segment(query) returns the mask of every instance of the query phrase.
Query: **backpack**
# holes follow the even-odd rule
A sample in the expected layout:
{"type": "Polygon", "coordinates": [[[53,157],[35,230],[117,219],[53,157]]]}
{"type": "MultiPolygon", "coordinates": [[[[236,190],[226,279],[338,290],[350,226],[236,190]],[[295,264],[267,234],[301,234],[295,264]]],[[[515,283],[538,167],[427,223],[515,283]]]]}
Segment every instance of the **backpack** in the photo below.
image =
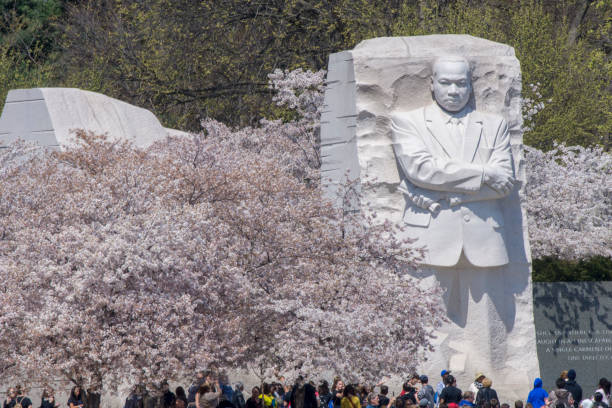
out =
{"type": "Polygon", "coordinates": [[[21,399],[19,400],[16,399],[16,402],[13,408],[23,408],[21,403],[25,397],[21,397],[21,399]]]}
{"type": "Polygon", "coordinates": [[[478,392],[476,398],[475,405],[478,407],[483,407],[485,403],[490,401],[493,396],[491,389],[487,387],[482,387],[478,392]]]}
{"type": "Polygon", "coordinates": [[[556,408],[556,404],[562,403],[564,407],[565,408],[574,408],[574,406],[569,400],[571,393],[567,391],[566,391],[566,395],[565,397],[561,397],[557,391],[559,390],[555,390],[550,394],[554,393],[555,398],[553,401],[549,400],[550,405],[551,403],[551,408],[556,408]]]}
{"type": "MultiPolygon", "coordinates": [[[[331,395],[322,395],[318,398],[320,398],[320,401],[319,408],[329,408],[329,404],[332,399],[331,395]]],[[[333,405],[333,400],[332,403],[333,405]]]]}

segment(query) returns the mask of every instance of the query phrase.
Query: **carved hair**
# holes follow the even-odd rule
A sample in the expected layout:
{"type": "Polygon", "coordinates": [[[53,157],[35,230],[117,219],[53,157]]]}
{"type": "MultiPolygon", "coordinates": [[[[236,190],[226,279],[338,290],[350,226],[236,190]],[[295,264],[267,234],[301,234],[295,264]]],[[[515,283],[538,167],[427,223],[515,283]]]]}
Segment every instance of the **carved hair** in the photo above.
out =
{"type": "Polygon", "coordinates": [[[436,68],[437,65],[443,62],[460,62],[464,63],[467,67],[468,72],[468,76],[471,80],[472,71],[472,67],[468,59],[462,56],[458,55],[444,55],[446,56],[441,56],[435,59],[432,64],[432,76],[435,76],[436,68]]]}

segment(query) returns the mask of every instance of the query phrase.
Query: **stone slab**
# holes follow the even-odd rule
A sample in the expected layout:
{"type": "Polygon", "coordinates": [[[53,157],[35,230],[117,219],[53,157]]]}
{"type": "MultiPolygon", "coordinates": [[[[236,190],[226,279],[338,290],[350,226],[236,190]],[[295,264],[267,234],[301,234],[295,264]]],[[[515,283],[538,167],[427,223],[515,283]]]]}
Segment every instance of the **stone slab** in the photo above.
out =
{"type": "MultiPolygon", "coordinates": [[[[321,141],[323,156],[323,183],[326,196],[333,197],[347,178],[359,180],[364,202],[372,203],[370,209],[377,212],[379,219],[402,223],[404,196],[397,188],[400,178],[391,140],[390,115],[395,110],[408,111],[433,103],[430,86],[431,64],[437,56],[450,54],[461,55],[469,60],[473,68],[473,104],[477,110],[502,116],[508,122],[515,175],[521,181],[525,181],[522,157],[521,70],[513,48],[507,45],[465,35],[433,35],[412,37],[383,37],[363,41],[352,50],[330,55],[328,71],[328,86],[321,130],[321,141]],[[355,116],[355,124],[342,122],[347,113],[355,116]]],[[[506,401],[526,397],[534,378],[539,375],[533,318],[530,257],[524,212],[521,208],[518,190],[502,200],[509,264],[503,267],[474,269],[464,258],[455,268],[438,268],[424,267],[414,274],[423,286],[440,285],[445,293],[443,298],[449,320],[439,331],[439,337],[433,341],[438,348],[419,369],[436,384],[441,370],[452,365],[459,384],[467,387],[476,371],[482,371],[493,379],[494,386],[506,401]]],[[[355,200],[349,209],[368,211],[355,200]]]]}
{"type": "Polygon", "coordinates": [[[590,396],[601,377],[612,378],[612,281],[605,282],[537,282],[533,284],[534,307],[538,358],[545,390],[553,389],[555,381],[563,370],[575,369],[577,373],[577,382],[582,385],[585,398],[590,396]]]}
{"type": "Polygon", "coordinates": [[[71,88],[34,88],[12,90],[8,93],[0,121],[0,144],[6,144],[18,139],[37,142],[43,146],[54,147],[71,145],[74,141],[74,130],[83,129],[101,134],[107,133],[111,139],[131,141],[136,146],[145,147],[169,135],[184,136],[188,133],[164,128],[152,112],[147,110],[98,93],[71,88]]]}

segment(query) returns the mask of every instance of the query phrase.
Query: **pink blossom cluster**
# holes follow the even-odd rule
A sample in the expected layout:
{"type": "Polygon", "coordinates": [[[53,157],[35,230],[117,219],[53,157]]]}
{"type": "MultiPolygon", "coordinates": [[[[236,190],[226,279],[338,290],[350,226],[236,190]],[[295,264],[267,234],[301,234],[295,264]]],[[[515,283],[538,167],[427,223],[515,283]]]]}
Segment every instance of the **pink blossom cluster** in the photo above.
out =
{"type": "Polygon", "coordinates": [[[599,147],[590,147],[557,145],[551,151],[545,152],[529,147],[525,147],[525,161],[527,177],[527,184],[524,190],[524,200],[528,218],[529,234],[533,257],[554,256],[564,259],[578,259],[594,255],[612,256],[612,155],[599,147]]]}
{"type": "MultiPolygon", "coordinates": [[[[429,339],[443,317],[437,290],[424,290],[406,273],[422,255],[422,250],[395,238],[395,228],[387,223],[370,227],[358,214],[345,214],[322,198],[318,183],[318,149],[313,138],[315,124],[300,118],[293,122],[267,121],[258,128],[232,130],[216,121],[204,121],[204,132],[185,138],[169,138],[145,150],[81,131],[77,135],[77,145],[60,152],[31,152],[21,144],[0,149],[0,268],[4,280],[0,300],[0,359],[3,378],[51,378],[58,374],[86,387],[114,389],[120,384],[153,383],[162,378],[181,378],[204,366],[251,368],[264,376],[271,371],[293,374],[331,371],[352,379],[369,379],[413,369],[432,346],[429,339]]],[[[305,99],[318,104],[315,96],[305,99]]]]}

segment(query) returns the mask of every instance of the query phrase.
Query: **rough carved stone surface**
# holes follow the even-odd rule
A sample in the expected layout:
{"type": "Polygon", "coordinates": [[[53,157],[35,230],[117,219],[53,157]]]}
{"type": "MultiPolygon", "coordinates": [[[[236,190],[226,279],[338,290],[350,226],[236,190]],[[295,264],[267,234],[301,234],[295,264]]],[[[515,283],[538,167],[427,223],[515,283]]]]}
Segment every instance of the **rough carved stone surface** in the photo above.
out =
{"type": "Polygon", "coordinates": [[[55,148],[72,143],[74,139],[73,129],[83,129],[101,133],[106,133],[112,138],[132,141],[137,146],[144,147],[171,134],[184,134],[183,132],[164,128],[154,114],[147,110],[98,93],[71,88],[35,88],[12,90],[8,93],[0,121],[0,144],[6,144],[18,139],[37,142],[44,146],[55,148]]]}
{"type": "MultiPolygon", "coordinates": [[[[359,179],[364,201],[371,203],[381,219],[401,223],[406,203],[404,196],[398,189],[400,177],[392,145],[391,114],[398,111],[410,111],[433,103],[430,85],[431,67],[437,56],[458,55],[467,58],[472,66],[473,104],[477,111],[503,116],[508,125],[515,173],[518,180],[525,181],[521,155],[522,140],[520,99],[521,83],[520,65],[512,47],[465,35],[432,35],[430,36],[379,38],[363,41],[353,50],[330,55],[321,133],[323,165],[322,175],[327,195],[334,198],[338,187],[346,178],[359,179]]],[[[509,263],[501,267],[475,267],[462,256],[458,264],[452,267],[424,266],[417,274],[424,286],[439,283],[444,290],[444,300],[450,322],[441,328],[437,341],[437,350],[421,368],[437,382],[441,368],[450,368],[457,377],[459,386],[466,389],[476,371],[482,371],[493,380],[493,387],[506,398],[524,399],[539,371],[535,343],[530,271],[530,258],[524,213],[521,209],[518,192],[516,187],[509,196],[498,201],[502,206],[509,263]]],[[[370,211],[354,201],[351,209],[370,211]]],[[[450,230],[449,234],[462,234],[450,230]]]]}

